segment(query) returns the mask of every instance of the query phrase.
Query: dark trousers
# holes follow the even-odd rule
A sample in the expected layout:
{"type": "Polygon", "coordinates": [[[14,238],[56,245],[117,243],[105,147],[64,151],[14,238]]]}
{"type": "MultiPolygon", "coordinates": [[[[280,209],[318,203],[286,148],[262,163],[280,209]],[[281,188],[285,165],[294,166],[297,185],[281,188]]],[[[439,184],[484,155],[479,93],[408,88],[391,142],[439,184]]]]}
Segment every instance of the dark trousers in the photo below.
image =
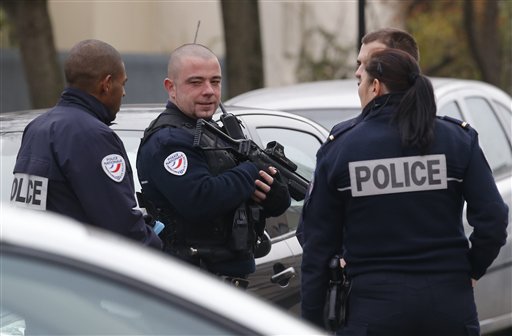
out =
{"type": "Polygon", "coordinates": [[[352,287],[349,296],[347,323],[344,327],[339,329],[336,334],[346,336],[352,335],[365,336],[383,335],[402,336],[445,336],[480,335],[480,330],[471,280],[467,274],[430,274],[416,275],[397,273],[376,273],[357,276],[352,279],[352,287]]]}

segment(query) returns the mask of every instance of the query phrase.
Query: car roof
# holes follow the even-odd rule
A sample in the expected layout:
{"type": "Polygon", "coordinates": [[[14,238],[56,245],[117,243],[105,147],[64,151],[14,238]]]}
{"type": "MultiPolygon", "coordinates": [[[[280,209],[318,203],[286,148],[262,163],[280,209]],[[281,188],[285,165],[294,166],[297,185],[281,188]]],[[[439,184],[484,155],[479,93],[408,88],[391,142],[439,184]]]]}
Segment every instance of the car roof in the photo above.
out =
{"type": "Polygon", "coordinates": [[[258,89],[241,94],[226,101],[226,103],[235,106],[251,106],[261,108],[283,110],[298,109],[319,108],[340,108],[339,102],[342,101],[344,107],[351,107],[360,108],[360,102],[357,93],[357,79],[344,79],[342,80],[337,80],[319,81],[295,84],[279,87],[271,87],[258,89]],[[331,98],[336,96],[336,101],[331,98]]]}
{"type": "Polygon", "coordinates": [[[62,260],[71,260],[76,267],[81,264],[92,265],[113,273],[148,285],[156,289],[176,296],[238,322],[243,321],[243,325],[261,334],[277,334],[318,335],[319,331],[285,313],[247,292],[226,285],[212,275],[204,273],[169,256],[103,230],[81,224],[71,219],[47,212],[16,208],[3,203],[1,214],[2,232],[0,236],[1,244],[6,248],[12,245],[16,250],[25,249],[40,255],[53,255],[62,260]],[[235,309],[226,302],[236,305],[235,309]],[[255,314],[259,317],[254,319],[255,314]]]}
{"type": "MultiPolygon", "coordinates": [[[[149,124],[153,120],[164,110],[163,104],[127,104],[121,106],[120,112],[117,115],[112,125],[112,129],[117,130],[144,130],[149,124]]],[[[29,110],[12,112],[8,112],[0,114],[0,134],[23,131],[28,122],[49,109],[36,109],[34,110],[29,110]]],[[[327,131],[317,123],[306,118],[292,113],[281,111],[250,107],[238,107],[226,105],[224,110],[237,116],[254,115],[275,115],[302,121],[310,124],[327,136],[327,131]]],[[[220,117],[221,113],[220,108],[215,114],[214,118],[220,117]]]]}
{"type": "MultiPolygon", "coordinates": [[[[315,109],[335,109],[346,108],[361,109],[360,102],[357,91],[358,79],[341,79],[339,80],[329,80],[295,84],[279,87],[271,87],[253,90],[239,95],[228,100],[226,103],[235,106],[244,106],[260,108],[283,110],[283,111],[315,109]]],[[[477,90],[483,90],[502,97],[502,99],[511,99],[506,93],[491,85],[481,81],[451,78],[435,77],[430,77],[437,98],[441,97],[446,93],[462,87],[472,87],[477,90]]]]}

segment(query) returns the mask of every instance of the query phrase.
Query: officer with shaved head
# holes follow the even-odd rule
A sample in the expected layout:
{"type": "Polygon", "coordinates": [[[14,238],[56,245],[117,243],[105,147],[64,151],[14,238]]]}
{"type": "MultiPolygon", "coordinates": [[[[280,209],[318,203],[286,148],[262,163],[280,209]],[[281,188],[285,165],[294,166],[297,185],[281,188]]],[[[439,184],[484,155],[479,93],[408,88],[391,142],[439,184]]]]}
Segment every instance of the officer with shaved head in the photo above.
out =
{"type": "Polygon", "coordinates": [[[207,47],[197,44],[186,44],[173,51],[169,60],[167,77],[163,82],[169,98],[165,111],[154,120],[146,130],[137,157],[137,169],[146,207],[156,218],[166,224],[164,235],[165,250],[175,256],[223,278],[239,287],[247,287],[246,277],[255,270],[254,249],[256,242],[263,234],[266,217],[281,215],[291,203],[287,186],[280,182],[276,170],[269,166],[263,171],[250,161],[241,162],[229,152],[222,150],[207,150],[194,146],[194,138],[197,120],[202,119],[220,128],[211,118],[220,105],[221,89],[221,68],[217,57],[207,47]]]}

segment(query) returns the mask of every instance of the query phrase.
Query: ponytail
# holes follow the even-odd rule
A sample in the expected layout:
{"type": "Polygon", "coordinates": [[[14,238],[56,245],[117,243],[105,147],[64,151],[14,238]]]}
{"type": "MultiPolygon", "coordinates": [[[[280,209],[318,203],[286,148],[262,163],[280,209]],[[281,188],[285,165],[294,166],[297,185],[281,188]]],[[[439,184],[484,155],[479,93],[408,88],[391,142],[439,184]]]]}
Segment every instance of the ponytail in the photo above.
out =
{"type": "Polygon", "coordinates": [[[423,154],[427,152],[434,139],[434,129],[436,110],[436,106],[434,93],[432,85],[428,78],[421,74],[419,66],[414,58],[406,52],[396,49],[388,48],[386,49],[381,49],[372,53],[365,69],[369,76],[369,80],[377,79],[383,83],[390,93],[403,93],[403,97],[398,106],[392,120],[397,124],[401,139],[402,146],[416,148],[423,154]]]}
{"type": "Polygon", "coordinates": [[[421,74],[418,74],[409,88],[405,93],[398,107],[393,119],[397,123],[403,147],[409,147],[418,148],[422,154],[426,153],[434,139],[434,124],[437,107],[436,107],[435,98],[432,85],[429,79],[421,74]]]}

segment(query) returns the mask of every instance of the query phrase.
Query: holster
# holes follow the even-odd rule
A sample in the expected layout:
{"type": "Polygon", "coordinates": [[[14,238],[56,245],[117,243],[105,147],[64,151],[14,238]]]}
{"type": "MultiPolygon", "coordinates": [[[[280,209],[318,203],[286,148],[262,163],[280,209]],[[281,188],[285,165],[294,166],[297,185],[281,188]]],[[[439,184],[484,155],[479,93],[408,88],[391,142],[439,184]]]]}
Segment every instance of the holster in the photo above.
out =
{"type": "Polygon", "coordinates": [[[330,270],[330,278],[329,285],[326,296],[326,301],[324,311],[324,323],[327,330],[332,331],[336,331],[337,329],[345,324],[346,320],[349,293],[350,293],[351,284],[344,269],[340,265],[341,256],[337,255],[330,259],[330,261],[328,266],[330,270]]]}

